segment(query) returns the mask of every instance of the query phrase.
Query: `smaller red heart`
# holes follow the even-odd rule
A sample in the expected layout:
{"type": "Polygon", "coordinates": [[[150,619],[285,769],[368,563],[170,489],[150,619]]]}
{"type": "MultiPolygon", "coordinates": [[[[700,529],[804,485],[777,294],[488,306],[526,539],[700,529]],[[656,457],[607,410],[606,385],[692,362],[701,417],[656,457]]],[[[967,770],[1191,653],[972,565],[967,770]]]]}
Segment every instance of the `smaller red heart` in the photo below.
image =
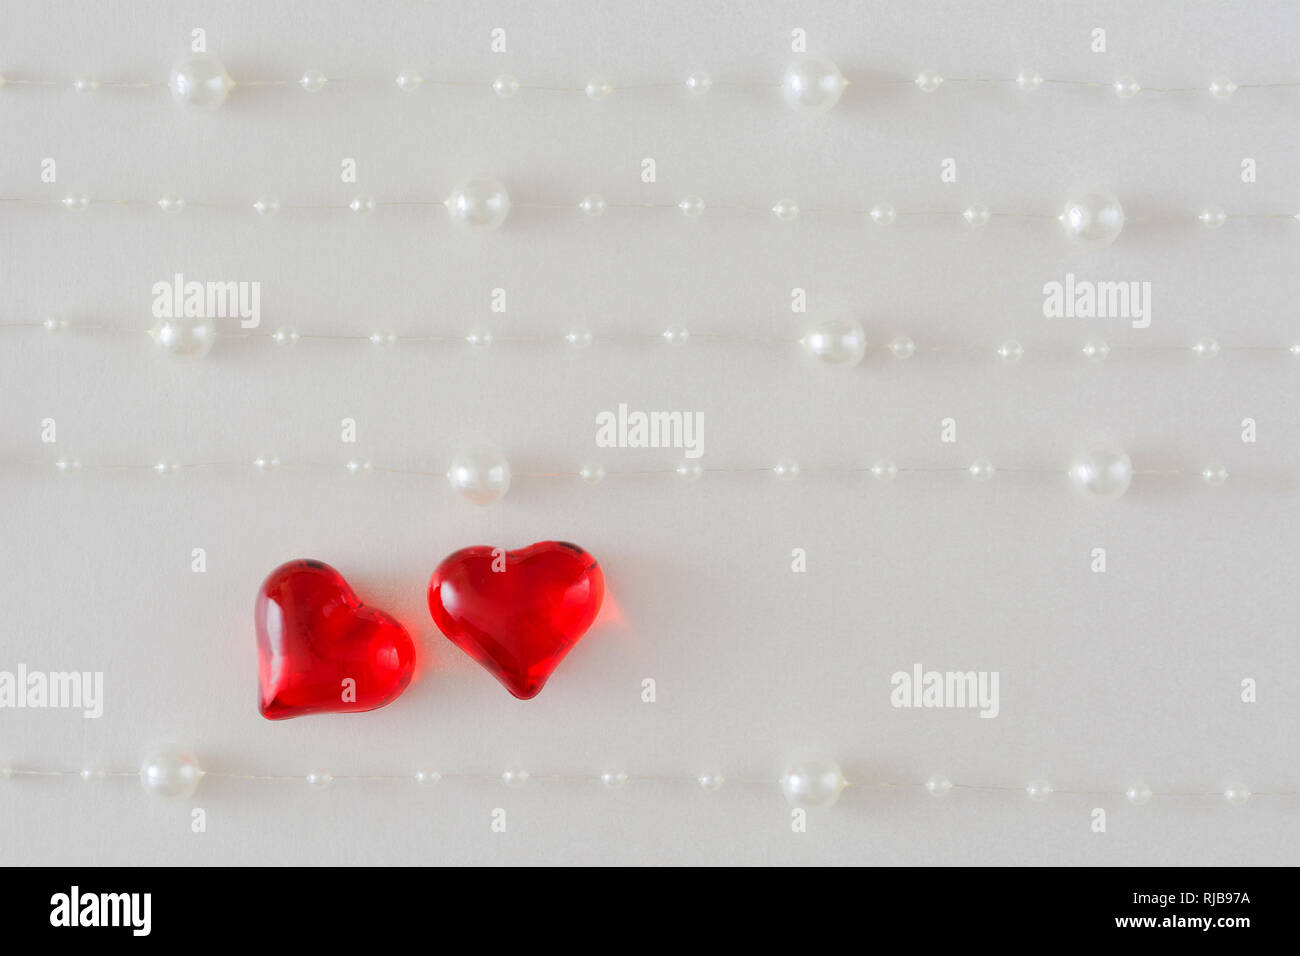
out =
{"type": "Polygon", "coordinates": [[[294,560],[279,567],[266,578],[258,592],[255,609],[259,665],[260,713],[272,721],[321,712],[363,712],[381,707],[396,699],[411,682],[417,653],[408,632],[387,613],[362,604],[344,578],[334,568],[315,560],[294,560]]]}
{"type": "Polygon", "coordinates": [[[431,613],[441,632],[489,671],[516,697],[527,700],[538,694],[555,668],[593,623],[604,597],[604,576],[596,560],[582,548],[566,542],[544,541],[513,552],[484,546],[459,550],[440,562],[429,583],[428,598],[431,613]]]}

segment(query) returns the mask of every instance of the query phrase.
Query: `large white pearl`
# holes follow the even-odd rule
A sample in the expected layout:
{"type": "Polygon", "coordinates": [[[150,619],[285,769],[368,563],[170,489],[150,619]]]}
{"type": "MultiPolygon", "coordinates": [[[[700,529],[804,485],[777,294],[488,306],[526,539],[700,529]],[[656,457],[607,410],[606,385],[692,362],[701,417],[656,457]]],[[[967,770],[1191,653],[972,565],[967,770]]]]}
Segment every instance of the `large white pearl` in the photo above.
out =
{"type": "Polygon", "coordinates": [[[1122,205],[1115,196],[1103,190],[1088,190],[1068,199],[1060,218],[1067,236],[1073,241],[1097,247],[1108,245],[1118,237],[1125,223],[1125,215],[1122,205]]]}
{"type": "Polygon", "coordinates": [[[793,107],[828,110],[838,102],[847,82],[835,64],[827,60],[808,57],[796,61],[788,66],[782,79],[782,88],[786,101],[793,107]]]}
{"type": "Polygon", "coordinates": [[[193,794],[203,776],[203,772],[196,757],[188,751],[166,748],[152,754],[143,762],[140,771],[141,784],[148,793],[163,797],[187,798],[193,794]]]}
{"type": "Polygon", "coordinates": [[[1069,467],[1069,476],[1076,487],[1091,495],[1104,498],[1117,498],[1123,495],[1129,487],[1133,474],[1131,458],[1120,447],[1106,443],[1097,443],[1087,447],[1076,456],[1069,467]]]}
{"type": "Polygon", "coordinates": [[[447,473],[448,480],[454,490],[471,503],[481,506],[491,504],[505,495],[509,488],[511,479],[511,471],[509,463],[501,453],[492,449],[481,449],[459,455],[453,461],[447,473]]]}
{"type": "Polygon", "coordinates": [[[812,759],[795,765],[787,770],[781,780],[782,791],[791,805],[802,807],[828,807],[835,803],[846,784],[841,768],[833,761],[822,759],[812,759]]]}
{"type": "Polygon", "coordinates": [[[153,328],[150,333],[158,347],[167,354],[178,359],[195,359],[206,355],[210,350],[215,340],[216,334],[215,324],[211,318],[187,317],[161,319],[153,328]]]}
{"type": "Polygon", "coordinates": [[[854,320],[829,319],[817,323],[808,330],[800,341],[809,356],[821,363],[836,366],[855,366],[863,359],[867,346],[865,332],[861,324],[854,320]]]}
{"type": "Polygon", "coordinates": [[[511,206],[509,194],[504,185],[494,180],[471,180],[462,184],[455,189],[445,203],[453,221],[462,226],[478,229],[495,229],[508,217],[511,206]]]}
{"type": "Polygon", "coordinates": [[[169,77],[169,86],[176,101],[188,107],[201,110],[215,109],[224,103],[234,83],[220,60],[209,54],[201,54],[187,59],[174,67],[169,77]]]}

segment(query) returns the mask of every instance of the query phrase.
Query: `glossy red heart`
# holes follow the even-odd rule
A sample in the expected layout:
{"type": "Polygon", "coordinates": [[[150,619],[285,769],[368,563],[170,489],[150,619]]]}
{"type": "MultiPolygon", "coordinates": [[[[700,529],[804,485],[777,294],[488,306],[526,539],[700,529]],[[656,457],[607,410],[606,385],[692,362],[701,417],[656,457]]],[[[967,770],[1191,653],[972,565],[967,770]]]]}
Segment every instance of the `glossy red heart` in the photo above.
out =
{"type": "Polygon", "coordinates": [[[433,573],[428,592],[429,609],[440,631],[489,671],[516,697],[527,700],[537,695],[560,662],[589,628],[598,613],[604,594],[604,576],[596,560],[581,547],[565,542],[543,541],[513,552],[484,546],[462,549],[444,559],[433,573]]]}
{"type": "Polygon", "coordinates": [[[363,604],[344,579],[334,568],[315,560],[294,560],[279,567],[269,575],[260,588],[255,605],[260,687],[259,709],[264,717],[275,720],[322,712],[362,712],[384,706],[396,699],[411,682],[416,660],[415,645],[406,630],[388,614],[363,604]]]}

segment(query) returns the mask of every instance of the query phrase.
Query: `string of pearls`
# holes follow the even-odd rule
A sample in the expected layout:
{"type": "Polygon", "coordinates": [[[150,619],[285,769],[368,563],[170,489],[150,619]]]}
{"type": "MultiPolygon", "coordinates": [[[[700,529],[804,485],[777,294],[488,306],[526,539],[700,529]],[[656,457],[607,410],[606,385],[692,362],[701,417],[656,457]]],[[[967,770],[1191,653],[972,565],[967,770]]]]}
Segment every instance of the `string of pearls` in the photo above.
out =
{"type": "MultiPolygon", "coordinates": [[[[828,59],[811,56],[800,57],[787,66],[776,83],[717,81],[706,71],[695,71],[680,80],[617,86],[602,75],[593,77],[581,86],[523,83],[513,74],[501,73],[487,83],[430,78],[416,69],[404,69],[394,77],[380,81],[326,75],[319,69],[307,69],[294,79],[234,80],[218,57],[200,53],[175,64],[165,83],[146,80],[104,80],[80,74],[67,83],[77,93],[87,94],[103,90],[150,90],[165,86],[179,105],[203,112],[221,107],[235,88],[293,87],[314,95],[329,87],[382,82],[410,94],[423,87],[482,88],[505,100],[523,91],[579,95],[596,102],[608,100],[615,92],[682,90],[699,97],[717,87],[755,90],[778,89],[789,106],[802,110],[829,110],[837,104],[851,81],[828,59]]],[[[1044,76],[1034,69],[1022,69],[1015,75],[947,75],[926,67],[910,78],[897,76],[863,81],[862,85],[913,85],[923,93],[933,93],[945,86],[1008,86],[1029,94],[1047,86],[1089,88],[1110,91],[1118,100],[1130,100],[1141,94],[1206,94],[1218,101],[1229,101],[1239,90],[1300,89],[1300,81],[1238,84],[1226,76],[1216,75],[1201,86],[1144,86],[1128,74],[1111,80],[1079,80],[1044,76]]],[[[60,87],[66,83],[52,78],[0,77],[0,87],[60,87]]]]}
{"type": "MultiPolygon", "coordinates": [[[[138,777],[144,790],[155,797],[189,799],[205,778],[245,781],[281,781],[304,782],[313,789],[325,790],[338,781],[411,781],[421,786],[431,786],[445,780],[488,781],[496,778],[509,789],[520,789],[533,780],[572,783],[593,781],[610,790],[620,789],[630,782],[669,783],[693,783],[706,792],[716,792],[728,783],[758,786],[777,785],[791,806],[813,808],[832,807],[851,784],[836,761],[818,757],[794,761],[777,780],[759,777],[731,780],[712,770],[695,776],[636,775],[615,769],[592,775],[557,773],[535,774],[514,766],[497,775],[485,773],[444,773],[426,767],[409,774],[336,775],[321,767],[302,774],[257,774],[204,770],[192,751],[168,746],[148,754],[138,771],[121,770],[111,771],[93,767],[79,770],[41,770],[0,768],[0,779],[16,777],[76,777],[88,783],[99,783],[111,777],[138,777]]],[[[938,799],[957,791],[990,794],[1024,793],[1031,801],[1042,802],[1053,794],[1095,797],[1119,796],[1107,790],[1058,790],[1045,780],[1033,779],[1024,788],[955,783],[940,774],[919,782],[874,781],[861,787],[883,790],[922,790],[938,799]]],[[[1169,798],[1194,798],[1217,797],[1236,807],[1245,804],[1252,796],[1296,798],[1300,791],[1274,791],[1254,793],[1238,782],[1220,791],[1165,791],[1158,795],[1169,798]]],[[[1145,805],[1156,795],[1147,785],[1138,781],[1121,794],[1132,805],[1145,805]]]]}

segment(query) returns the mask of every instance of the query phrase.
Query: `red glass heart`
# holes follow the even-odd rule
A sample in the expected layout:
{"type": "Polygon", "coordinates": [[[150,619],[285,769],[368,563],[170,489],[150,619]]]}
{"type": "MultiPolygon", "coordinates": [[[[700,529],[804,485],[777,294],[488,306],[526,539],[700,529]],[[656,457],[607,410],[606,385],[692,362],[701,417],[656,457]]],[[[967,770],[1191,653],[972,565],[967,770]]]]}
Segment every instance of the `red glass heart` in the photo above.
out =
{"type": "Polygon", "coordinates": [[[433,574],[428,592],[430,611],[441,632],[489,671],[516,697],[527,700],[537,695],[560,662],[589,628],[598,613],[604,594],[604,576],[596,560],[582,548],[566,542],[545,541],[511,552],[484,546],[461,549],[442,561],[433,574]]]}
{"type": "Polygon", "coordinates": [[[276,720],[323,712],[362,712],[384,706],[398,697],[409,684],[415,667],[415,645],[406,630],[388,614],[362,604],[343,577],[332,567],[315,560],[294,560],[271,572],[258,592],[255,609],[259,665],[260,711],[265,718],[276,720]]]}

